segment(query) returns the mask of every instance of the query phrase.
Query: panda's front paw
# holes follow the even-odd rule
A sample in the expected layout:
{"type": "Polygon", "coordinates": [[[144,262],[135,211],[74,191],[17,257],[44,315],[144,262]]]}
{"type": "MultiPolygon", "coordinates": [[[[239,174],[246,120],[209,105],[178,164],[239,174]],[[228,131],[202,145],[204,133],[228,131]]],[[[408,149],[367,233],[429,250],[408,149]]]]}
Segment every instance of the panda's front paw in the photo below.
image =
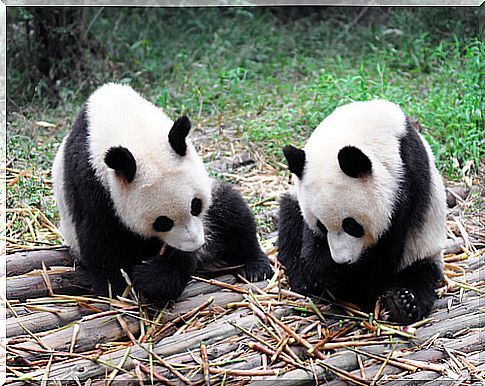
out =
{"type": "Polygon", "coordinates": [[[242,276],[250,282],[254,282],[269,279],[273,276],[273,270],[267,257],[265,255],[264,258],[257,259],[246,262],[245,266],[237,270],[236,273],[242,276]]]}
{"type": "Polygon", "coordinates": [[[169,301],[174,300],[180,296],[184,289],[189,279],[188,274],[183,274],[168,263],[158,258],[147,261],[133,267],[132,273],[135,287],[142,295],[146,300],[158,306],[163,306],[169,301]]]}
{"type": "Polygon", "coordinates": [[[389,312],[389,319],[392,321],[404,324],[410,324],[416,322],[422,318],[419,308],[418,301],[415,294],[412,290],[404,288],[392,288],[385,293],[385,294],[382,298],[384,309],[389,312]]]}

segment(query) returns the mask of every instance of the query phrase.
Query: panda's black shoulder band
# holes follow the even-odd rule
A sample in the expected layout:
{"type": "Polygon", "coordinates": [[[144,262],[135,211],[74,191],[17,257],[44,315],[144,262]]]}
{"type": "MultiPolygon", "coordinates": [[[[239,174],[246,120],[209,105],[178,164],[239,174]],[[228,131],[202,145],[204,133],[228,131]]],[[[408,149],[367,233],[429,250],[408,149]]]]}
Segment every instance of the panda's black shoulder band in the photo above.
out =
{"type": "Polygon", "coordinates": [[[170,145],[177,154],[181,156],[185,156],[187,151],[186,138],[190,130],[191,126],[190,119],[186,116],[182,116],[175,121],[170,131],[168,136],[170,145]]]}

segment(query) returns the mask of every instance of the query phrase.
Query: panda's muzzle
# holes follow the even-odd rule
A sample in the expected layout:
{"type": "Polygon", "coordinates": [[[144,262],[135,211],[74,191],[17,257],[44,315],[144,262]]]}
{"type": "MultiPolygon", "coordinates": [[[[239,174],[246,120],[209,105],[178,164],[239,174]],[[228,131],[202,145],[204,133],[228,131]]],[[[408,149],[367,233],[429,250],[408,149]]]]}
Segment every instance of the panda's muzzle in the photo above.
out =
{"type": "Polygon", "coordinates": [[[172,229],[164,238],[164,241],[172,247],[182,251],[189,252],[194,252],[200,249],[205,243],[205,236],[202,221],[193,220],[188,223],[183,225],[175,226],[172,229]]]}
{"type": "Polygon", "coordinates": [[[342,232],[338,233],[328,233],[327,237],[330,251],[333,260],[338,264],[351,264],[356,262],[359,258],[363,250],[363,244],[362,239],[353,237],[345,233],[342,232]]]}
{"type": "Polygon", "coordinates": [[[186,252],[194,252],[200,249],[204,245],[205,241],[203,239],[202,242],[197,241],[189,242],[185,242],[179,249],[186,252]]]}

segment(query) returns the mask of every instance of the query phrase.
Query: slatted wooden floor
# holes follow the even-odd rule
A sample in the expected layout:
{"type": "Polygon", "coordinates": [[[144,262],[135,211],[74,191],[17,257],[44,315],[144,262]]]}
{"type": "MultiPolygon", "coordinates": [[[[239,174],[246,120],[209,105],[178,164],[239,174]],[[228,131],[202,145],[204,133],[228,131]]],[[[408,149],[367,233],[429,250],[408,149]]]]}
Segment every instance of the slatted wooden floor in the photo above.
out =
{"type": "Polygon", "coordinates": [[[89,295],[89,280],[78,270],[74,272],[67,250],[41,250],[15,253],[7,256],[7,338],[3,340],[3,347],[7,349],[7,379],[10,384],[38,383],[89,384],[206,384],[292,385],[326,383],[332,385],[357,384],[422,385],[483,384],[485,377],[485,325],[483,296],[485,288],[484,251],[462,252],[458,242],[449,239],[446,269],[449,279],[429,319],[414,326],[396,326],[354,309],[350,306],[317,304],[286,289],[282,270],[269,281],[250,284],[237,282],[231,274],[212,279],[194,279],[175,304],[162,311],[139,305],[129,292],[123,299],[103,299],[89,295]]]}

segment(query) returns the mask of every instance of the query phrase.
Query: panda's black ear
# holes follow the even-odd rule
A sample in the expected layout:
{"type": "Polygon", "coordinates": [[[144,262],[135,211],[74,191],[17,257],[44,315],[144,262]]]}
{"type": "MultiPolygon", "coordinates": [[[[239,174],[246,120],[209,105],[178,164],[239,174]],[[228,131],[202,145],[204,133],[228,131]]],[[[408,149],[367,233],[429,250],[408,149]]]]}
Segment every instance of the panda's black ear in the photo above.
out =
{"type": "Polygon", "coordinates": [[[175,121],[169,133],[169,142],[173,149],[177,154],[181,156],[185,156],[187,148],[186,142],[186,138],[190,130],[191,126],[190,119],[186,116],[182,116],[175,121]]]}
{"type": "Polygon", "coordinates": [[[115,170],[116,174],[120,176],[130,183],[132,182],[135,176],[137,167],[135,159],[132,154],[127,148],[120,146],[116,147],[112,147],[105,153],[104,161],[108,167],[115,170]]]}
{"type": "Polygon", "coordinates": [[[341,170],[350,177],[357,178],[365,176],[371,173],[372,169],[372,164],[369,158],[359,149],[353,146],[346,146],[341,149],[338,154],[338,159],[341,170]]]}
{"type": "Polygon", "coordinates": [[[305,164],[306,156],[304,151],[295,147],[291,145],[283,146],[283,152],[286,159],[288,163],[289,169],[292,173],[296,175],[301,180],[303,173],[305,164]]]}

